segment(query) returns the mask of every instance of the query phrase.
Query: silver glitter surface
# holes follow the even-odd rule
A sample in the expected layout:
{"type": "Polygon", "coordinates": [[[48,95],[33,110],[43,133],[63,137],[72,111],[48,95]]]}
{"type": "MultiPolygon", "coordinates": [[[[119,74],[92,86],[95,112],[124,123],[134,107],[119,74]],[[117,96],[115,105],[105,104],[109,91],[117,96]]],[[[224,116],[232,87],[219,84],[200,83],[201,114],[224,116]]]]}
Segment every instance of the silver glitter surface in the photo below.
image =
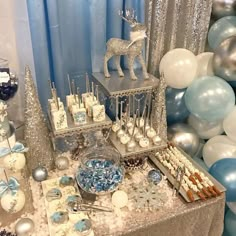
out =
{"type": "Polygon", "coordinates": [[[165,80],[163,76],[162,77],[161,75],[158,89],[154,92],[154,111],[152,112],[153,120],[153,126],[156,130],[157,131],[157,135],[163,139],[163,140],[167,140],[167,129],[166,112],[166,108],[165,93],[166,85],[165,80]]]}
{"type": "Polygon", "coordinates": [[[26,66],[25,73],[25,124],[24,137],[26,144],[29,149],[26,155],[27,157],[27,163],[30,173],[32,169],[36,168],[39,164],[45,167],[49,170],[52,169],[54,161],[53,155],[53,151],[50,140],[49,133],[44,116],[42,110],[38,97],[37,91],[34,84],[31,73],[30,68],[26,66]]]}
{"type": "Polygon", "coordinates": [[[150,39],[147,43],[146,47],[148,51],[146,52],[148,72],[158,77],[159,65],[160,61],[164,54],[170,50],[176,48],[185,48],[190,50],[196,55],[204,51],[210,19],[212,4],[212,0],[149,0],[146,4],[146,23],[150,39]]]}

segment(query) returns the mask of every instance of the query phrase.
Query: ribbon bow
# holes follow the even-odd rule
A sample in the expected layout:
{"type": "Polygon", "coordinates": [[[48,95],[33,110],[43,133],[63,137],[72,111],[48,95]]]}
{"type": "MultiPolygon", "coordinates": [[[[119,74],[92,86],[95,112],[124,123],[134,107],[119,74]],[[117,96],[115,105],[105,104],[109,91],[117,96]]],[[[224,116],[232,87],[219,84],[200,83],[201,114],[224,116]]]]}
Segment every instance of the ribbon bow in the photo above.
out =
{"type": "Polygon", "coordinates": [[[18,142],[17,141],[12,149],[4,147],[0,147],[0,157],[6,156],[7,155],[11,153],[11,151],[16,153],[20,153],[27,152],[28,150],[28,148],[25,148],[23,144],[18,142]]]}
{"type": "Polygon", "coordinates": [[[0,180],[0,196],[1,198],[6,191],[11,191],[12,195],[15,195],[16,194],[18,190],[20,185],[16,178],[12,177],[11,176],[8,182],[6,182],[2,180],[0,180]]]}

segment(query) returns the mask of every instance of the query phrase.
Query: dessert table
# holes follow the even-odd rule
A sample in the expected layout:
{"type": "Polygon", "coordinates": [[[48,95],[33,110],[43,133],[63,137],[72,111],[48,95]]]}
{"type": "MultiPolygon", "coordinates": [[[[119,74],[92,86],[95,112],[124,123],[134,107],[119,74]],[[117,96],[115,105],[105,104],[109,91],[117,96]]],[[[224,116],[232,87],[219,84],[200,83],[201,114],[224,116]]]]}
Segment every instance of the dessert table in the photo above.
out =
{"type": "MultiPolygon", "coordinates": [[[[186,203],[181,196],[172,197],[172,188],[166,179],[162,185],[170,200],[164,207],[154,211],[138,211],[126,208],[122,209],[118,213],[110,215],[110,213],[98,212],[89,214],[93,227],[94,235],[103,236],[117,236],[121,235],[130,236],[150,236],[154,235],[167,236],[189,236],[193,235],[204,236],[218,236],[222,235],[223,229],[224,210],[225,202],[225,196],[223,192],[221,196],[203,201],[197,201],[193,203],[186,203]]],[[[20,212],[11,215],[6,213],[0,208],[0,227],[13,232],[16,222],[22,217],[29,217],[34,221],[35,225],[33,236],[45,236],[49,235],[49,231],[46,214],[45,201],[43,196],[41,183],[36,182],[30,177],[28,181],[23,177],[27,174],[25,170],[20,181],[26,196],[26,203],[24,208],[20,212]]],[[[71,160],[69,169],[61,171],[57,170],[49,173],[49,178],[54,178],[65,175],[74,175],[79,163],[71,160]]],[[[100,203],[109,205],[109,196],[103,196],[100,203]]],[[[135,179],[140,179],[138,175],[132,174],[135,179]]],[[[67,153],[68,157],[71,154],[67,153]]]]}

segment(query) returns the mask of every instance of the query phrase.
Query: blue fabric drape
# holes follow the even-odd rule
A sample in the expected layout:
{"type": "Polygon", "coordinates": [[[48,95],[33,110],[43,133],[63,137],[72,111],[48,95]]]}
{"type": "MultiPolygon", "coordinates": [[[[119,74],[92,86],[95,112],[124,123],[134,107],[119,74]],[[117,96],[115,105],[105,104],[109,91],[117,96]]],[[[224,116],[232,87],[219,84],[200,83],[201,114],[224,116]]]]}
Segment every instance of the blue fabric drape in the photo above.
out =
{"type": "MultiPolygon", "coordinates": [[[[85,72],[99,72],[103,71],[103,58],[106,48],[106,41],[112,37],[117,37],[127,39],[129,34],[129,26],[118,15],[118,10],[128,8],[134,8],[139,21],[144,23],[144,0],[50,0],[45,0],[41,1],[35,0],[28,0],[27,2],[35,66],[35,70],[38,89],[42,105],[45,109],[50,92],[48,85],[48,78],[55,82],[59,95],[63,100],[68,92],[68,86],[66,78],[68,72],[72,78],[77,78],[77,85],[81,87],[81,90],[85,90],[84,77],[85,72]]],[[[114,68],[112,60],[109,67],[114,68]]],[[[124,59],[123,64],[126,64],[124,59]]]]}

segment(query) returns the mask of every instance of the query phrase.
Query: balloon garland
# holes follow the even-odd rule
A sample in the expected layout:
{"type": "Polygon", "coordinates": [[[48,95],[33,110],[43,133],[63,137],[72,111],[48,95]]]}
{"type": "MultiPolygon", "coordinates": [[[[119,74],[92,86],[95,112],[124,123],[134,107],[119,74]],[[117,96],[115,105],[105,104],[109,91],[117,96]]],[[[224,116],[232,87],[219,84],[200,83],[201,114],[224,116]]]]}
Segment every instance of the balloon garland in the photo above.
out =
{"type": "Polygon", "coordinates": [[[167,119],[168,124],[169,140],[182,148],[186,151],[195,149],[192,156],[208,168],[210,173],[220,182],[226,187],[226,199],[229,209],[226,213],[225,222],[225,230],[229,236],[234,235],[235,231],[236,215],[236,131],[236,108],[235,103],[236,79],[236,0],[213,0],[212,16],[215,21],[209,29],[208,38],[208,45],[212,52],[204,52],[196,56],[186,49],[180,48],[174,49],[165,54],[160,63],[159,72],[165,76],[167,86],[166,95],[167,119]],[[198,136],[200,141],[196,144],[196,136],[198,136]],[[206,142],[201,142],[203,138],[206,142]],[[203,161],[199,156],[203,156],[203,161]],[[190,133],[191,126],[193,129],[190,133]]]}

